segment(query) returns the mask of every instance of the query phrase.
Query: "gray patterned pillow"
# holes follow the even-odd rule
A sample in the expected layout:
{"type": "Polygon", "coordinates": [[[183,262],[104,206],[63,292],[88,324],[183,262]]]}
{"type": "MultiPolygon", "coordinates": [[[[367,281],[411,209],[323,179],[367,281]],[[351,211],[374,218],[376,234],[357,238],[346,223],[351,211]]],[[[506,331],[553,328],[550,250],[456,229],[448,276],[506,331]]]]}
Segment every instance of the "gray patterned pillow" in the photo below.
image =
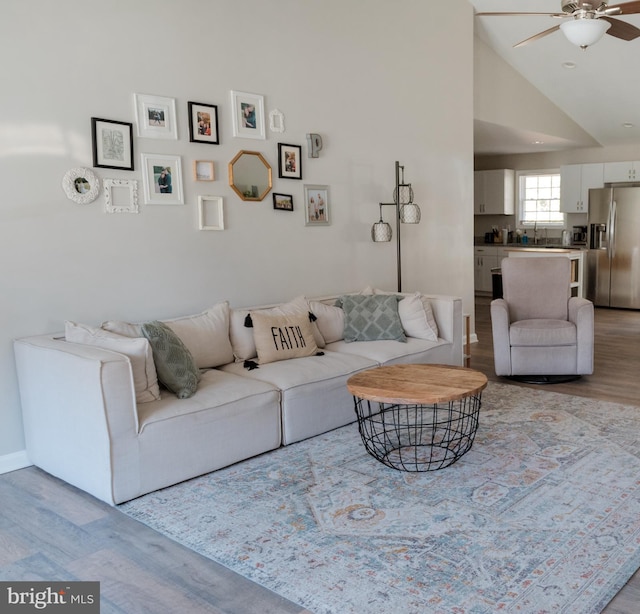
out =
{"type": "Polygon", "coordinates": [[[344,340],[347,342],[381,340],[394,340],[406,342],[406,337],[398,313],[398,301],[402,298],[395,295],[345,295],[339,299],[337,305],[343,308],[345,315],[344,340]]]}
{"type": "Polygon", "coordinates": [[[153,321],[141,325],[142,334],[148,339],[151,346],[158,378],[163,385],[182,399],[189,398],[195,394],[200,377],[200,373],[191,354],[179,337],[164,323],[157,321],[153,321]]]}

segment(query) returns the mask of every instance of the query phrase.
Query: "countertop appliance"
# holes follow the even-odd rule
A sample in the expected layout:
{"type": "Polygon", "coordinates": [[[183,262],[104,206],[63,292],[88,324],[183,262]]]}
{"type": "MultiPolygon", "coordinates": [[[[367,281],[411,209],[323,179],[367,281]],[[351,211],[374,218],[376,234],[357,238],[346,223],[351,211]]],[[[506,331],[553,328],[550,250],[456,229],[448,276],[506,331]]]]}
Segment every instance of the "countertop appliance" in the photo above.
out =
{"type": "Polygon", "coordinates": [[[573,226],[571,241],[572,245],[581,246],[586,246],[587,242],[587,226],[581,225],[573,226]]]}
{"type": "Polygon", "coordinates": [[[636,309],[640,309],[640,187],[616,187],[589,190],[587,277],[587,297],[597,306],[603,306],[636,309]]]}

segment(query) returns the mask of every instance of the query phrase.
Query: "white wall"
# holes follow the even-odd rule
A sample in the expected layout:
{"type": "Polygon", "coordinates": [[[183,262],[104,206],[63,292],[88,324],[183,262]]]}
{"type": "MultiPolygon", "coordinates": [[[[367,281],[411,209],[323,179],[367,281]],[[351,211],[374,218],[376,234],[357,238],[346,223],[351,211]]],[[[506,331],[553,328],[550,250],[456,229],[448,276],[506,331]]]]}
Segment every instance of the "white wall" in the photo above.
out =
{"type": "Polygon", "coordinates": [[[569,116],[544,95],[503,59],[488,45],[476,36],[474,42],[474,119],[492,124],[540,135],[551,135],[549,140],[566,143],[566,147],[589,147],[598,145],[594,138],[586,132],[569,116]]]}
{"type": "Polygon", "coordinates": [[[19,457],[24,446],[11,339],[16,337],[62,330],[66,318],[95,325],[108,318],[138,320],[192,313],[225,298],[236,306],[359,289],[368,283],[392,289],[395,285],[395,244],[373,244],[368,233],[378,214],[378,202],[391,200],[395,159],[403,162],[424,215],[421,225],[403,227],[404,289],[462,295],[465,311],[473,310],[472,233],[473,12],[466,0],[436,3],[419,0],[207,0],[104,0],[99,3],[79,0],[4,0],[0,31],[2,102],[0,121],[0,232],[1,344],[0,357],[0,471],[19,457]],[[94,169],[98,177],[140,179],[139,153],[174,153],[183,156],[186,206],[141,206],[140,215],[104,214],[104,197],[87,206],[68,201],[60,186],[63,175],[70,167],[91,166],[90,117],[132,121],[134,92],[177,98],[179,140],[134,139],[136,172],[94,169]],[[272,210],[271,194],[261,203],[241,202],[227,185],[227,162],[241,149],[260,150],[274,168],[274,190],[294,195],[296,210],[290,214],[272,210]],[[267,141],[232,138],[229,90],[264,94],[267,113],[276,107],[284,113],[287,131],[282,135],[267,132],[267,141]],[[303,181],[277,179],[277,142],[306,145],[305,133],[320,132],[325,143],[319,159],[303,159],[303,181]],[[189,144],[186,108],[188,100],[219,105],[221,145],[189,144]],[[306,228],[301,203],[304,183],[330,185],[332,220],[330,227],[306,228]],[[197,194],[223,195],[227,230],[223,232],[197,231],[197,194]],[[191,164],[194,159],[214,159],[217,179],[212,185],[191,181],[191,164]]]}

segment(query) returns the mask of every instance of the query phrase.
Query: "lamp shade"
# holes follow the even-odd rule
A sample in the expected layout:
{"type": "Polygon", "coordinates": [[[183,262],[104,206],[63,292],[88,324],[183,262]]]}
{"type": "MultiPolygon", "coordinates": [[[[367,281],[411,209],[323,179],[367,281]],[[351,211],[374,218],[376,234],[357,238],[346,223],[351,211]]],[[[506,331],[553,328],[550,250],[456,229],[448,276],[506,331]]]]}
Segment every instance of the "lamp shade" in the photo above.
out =
{"type": "Polygon", "coordinates": [[[600,40],[605,33],[612,25],[603,19],[583,19],[565,20],[560,26],[561,31],[570,42],[584,49],[600,40]]]}
{"type": "Polygon", "coordinates": [[[374,242],[387,242],[391,241],[392,235],[391,225],[381,220],[373,224],[371,231],[371,237],[374,242]]]}
{"type": "Polygon", "coordinates": [[[411,224],[419,224],[421,217],[421,211],[418,205],[414,203],[409,203],[401,206],[400,211],[400,219],[402,223],[411,224]]]}
{"type": "Polygon", "coordinates": [[[413,190],[411,184],[400,184],[394,191],[393,198],[394,196],[394,202],[400,205],[411,203],[413,199],[413,190]]]}

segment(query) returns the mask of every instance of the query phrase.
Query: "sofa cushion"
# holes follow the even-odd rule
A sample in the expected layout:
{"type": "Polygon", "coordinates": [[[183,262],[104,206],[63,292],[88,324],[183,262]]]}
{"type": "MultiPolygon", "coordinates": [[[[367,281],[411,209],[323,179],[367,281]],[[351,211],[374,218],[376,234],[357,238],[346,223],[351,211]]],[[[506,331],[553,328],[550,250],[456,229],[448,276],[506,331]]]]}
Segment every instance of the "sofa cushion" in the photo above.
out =
{"type": "Polygon", "coordinates": [[[538,347],[547,346],[551,347],[576,345],[577,341],[577,330],[574,324],[566,320],[544,319],[530,319],[513,322],[509,329],[509,341],[511,346],[534,346],[538,347]]]}
{"type": "MultiPolygon", "coordinates": [[[[233,361],[233,352],[229,336],[229,306],[227,301],[216,304],[202,313],[165,320],[161,320],[175,333],[189,350],[198,368],[206,368],[215,367],[233,361]]],[[[107,321],[102,324],[103,329],[123,335],[134,337],[143,337],[141,330],[142,325],[116,321],[107,321]]]]}
{"type": "Polygon", "coordinates": [[[319,351],[314,339],[309,313],[301,313],[287,316],[283,315],[265,314],[259,311],[251,312],[255,344],[259,363],[264,364],[271,362],[315,355],[319,351]]]}
{"type": "Polygon", "coordinates": [[[450,344],[440,339],[436,342],[415,338],[409,336],[404,344],[391,340],[380,340],[356,343],[347,343],[344,339],[327,345],[325,351],[337,352],[360,356],[373,360],[379,365],[410,363],[437,363],[445,361],[445,357],[450,348],[450,344]]]}
{"type": "Polygon", "coordinates": [[[318,328],[324,339],[326,344],[332,343],[343,339],[344,331],[344,324],[345,316],[342,308],[332,305],[328,305],[319,301],[309,301],[311,311],[317,319],[316,321],[318,328]]]}
{"type": "Polygon", "coordinates": [[[148,340],[151,345],[159,381],[180,399],[189,398],[195,394],[200,377],[200,373],[196,366],[192,356],[186,346],[167,324],[157,321],[144,323],[141,328],[143,334],[148,340]]]}
{"type": "MultiPolygon", "coordinates": [[[[241,363],[237,362],[222,366],[220,370],[250,378],[271,383],[284,393],[291,390],[302,391],[315,385],[347,377],[361,370],[378,366],[374,361],[364,357],[340,352],[334,352],[326,351],[323,355],[319,355],[269,363],[254,370],[247,370],[241,363]]],[[[353,405],[348,409],[353,412],[353,405]]],[[[320,401],[325,402],[326,398],[320,401]]]]}
{"type": "MultiPolygon", "coordinates": [[[[430,302],[425,296],[418,292],[408,295],[401,295],[401,299],[398,305],[399,316],[404,329],[407,336],[433,341],[437,341],[438,337],[438,329],[437,325],[430,302]]],[[[378,289],[373,289],[373,293],[377,295],[391,295],[396,293],[386,291],[378,289]]]]}
{"type": "MultiPolygon", "coordinates": [[[[302,295],[287,303],[270,308],[258,308],[232,309],[230,315],[230,337],[234,356],[237,361],[243,361],[251,359],[257,356],[257,352],[254,339],[253,328],[246,326],[247,314],[258,312],[267,315],[291,315],[303,313],[308,316],[311,311],[308,300],[302,295]]],[[[316,345],[319,349],[325,346],[325,341],[319,330],[316,322],[312,322],[311,326],[316,345]]]]}
{"type": "Polygon", "coordinates": [[[68,342],[92,345],[117,352],[127,356],[130,360],[136,399],[137,403],[146,403],[160,399],[160,392],[151,347],[147,339],[141,338],[131,338],[93,327],[68,321],[65,324],[65,337],[68,342]]]}
{"type": "Polygon", "coordinates": [[[398,304],[398,311],[402,326],[407,336],[432,341],[437,341],[438,337],[438,328],[432,310],[430,303],[427,298],[418,293],[402,298],[398,304]]]}
{"type": "Polygon", "coordinates": [[[395,295],[345,295],[338,299],[337,305],[343,308],[345,315],[344,340],[347,342],[381,340],[385,339],[389,340],[406,341],[406,337],[398,313],[398,303],[399,297],[395,295]]]}

